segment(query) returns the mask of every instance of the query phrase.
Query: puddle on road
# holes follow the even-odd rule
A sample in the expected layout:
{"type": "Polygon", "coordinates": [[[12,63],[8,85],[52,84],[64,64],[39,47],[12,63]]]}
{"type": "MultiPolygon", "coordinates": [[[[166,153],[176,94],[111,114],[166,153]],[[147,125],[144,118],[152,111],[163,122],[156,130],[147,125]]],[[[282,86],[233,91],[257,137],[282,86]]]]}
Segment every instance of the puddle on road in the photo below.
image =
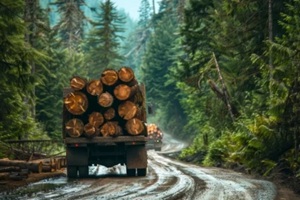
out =
{"type": "Polygon", "coordinates": [[[65,177],[62,177],[58,178],[53,178],[47,179],[34,183],[28,185],[28,186],[17,188],[19,189],[13,190],[15,191],[1,193],[1,200],[22,199],[32,200],[43,199],[49,199],[56,198],[75,192],[79,191],[89,186],[90,185],[79,184],[77,180],[67,180],[69,179],[65,177]]]}

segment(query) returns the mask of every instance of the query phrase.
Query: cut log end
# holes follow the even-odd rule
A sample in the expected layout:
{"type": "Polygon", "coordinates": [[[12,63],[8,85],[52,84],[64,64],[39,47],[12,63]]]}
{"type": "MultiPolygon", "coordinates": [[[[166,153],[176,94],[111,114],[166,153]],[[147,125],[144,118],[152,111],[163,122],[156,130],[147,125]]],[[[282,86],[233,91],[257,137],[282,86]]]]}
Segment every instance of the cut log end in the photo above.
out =
{"type": "Polygon", "coordinates": [[[93,137],[94,137],[99,134],[96,133],[98,133],[98,129],[94,126],[91,124],[89,123],[85,125],[84,128],[84,135],[90,138],[93,137]]]}
{"type": "Polygon", "coordinates": [[[111,107],[112,108],[110,108],[104,112],[104,118],[107,120],[111,120],[115,117],[116,113],[115,115],[115,109],[111,107]]]}
{"type": "Polygon", "coordinates": [[[140,120],[136,118],[132,118],[134,119],[131,119],[127,121],[125,127],[126,125],[126,128],[127,132],[131,135],[139,135],[145,132],[146,130],[145,124],[140,120]]]}
{"type": "Polygon", "coordinates": [[[125,101],[125,102],[120,104],[118,108],[118,112],[119,116],[126,120],[132,119],[133,118],[137,115],[138,111],[138,107],[133,102],[129,101],[125,101]]]}
{"type": "Polygon", "coordinates": [[[86,85],[86,80],[84,78],[77,76],[73,76],[75,77],[71,78],[70,83],[71,88],[75,90],[82,90],[86,85]]]}
{"type": "Polygon", "coordinates": [[[104,93],[102,93],[98,98],[98,104],[103,107],[110,107],[113,103],[113,97],[110,93],[106,92],[104,93]]]}
{"type": "Polygon", "coordinates": [[[93,80],[89,82],[87,86],[87,92],[94,96],[100,95],[103,91],[103,86],[100,80],[93,80]]]}
{"type": "Polygon", "coordinates": [[[119,84],[121,85],[116,86],[114,90],[114,94],[117,99],[122,100],[127,100],[131,95],[132,94],[131,89],[128,85],[123,84],[119,84]]]}
{"type": "Polygon", "coordinates": [[[101,75],[101,78],[100,79],[102,83],[108,86],[111,86],[115,84],[118,80],[118,75],[117,71],[116,71],[112,69],[106,69],[106,71],[105,69],[101,75]]]}
{"type": "Polygon", "coordinates": [[[89,123],[96,128],[98,128],[104,123],[104,119],[103,115],[99,112],[94,112],[90,114],[89,117],[89,123]]]}
{"type": "Polygon", "coordinates": [[[69,136],[72,137],[80,137],[83,132],[84,128],[84,125],[82,121],[76,118],[69,120],[66,124],[65,129],[69,136]]]}
{"type": "Polygon", "coordinates": [[[109,121],[111,122],[106,122],[101,128],[100,130],[101,134],[105,137],[112,136],[110,137],[114,137],[122,135],[122,128],[117,124],[119,123],[115,122],[109,121]]]}
{"type": "Polygon", "coordinates": [[[118,72],[119,79],[123,81],[124,82],[129,82],[133,80],[135,78],[133,70],[129,67],[122,67],[118,72]]]}
{"type": "Polygon", "coordinates": [[[69,112],[75,115],[80,115],[84,113],[87,110],[88,106],[88,100],[85,94],[81,92],[76,91],[68,94],[64,99],[64,104],[69,112]]]}

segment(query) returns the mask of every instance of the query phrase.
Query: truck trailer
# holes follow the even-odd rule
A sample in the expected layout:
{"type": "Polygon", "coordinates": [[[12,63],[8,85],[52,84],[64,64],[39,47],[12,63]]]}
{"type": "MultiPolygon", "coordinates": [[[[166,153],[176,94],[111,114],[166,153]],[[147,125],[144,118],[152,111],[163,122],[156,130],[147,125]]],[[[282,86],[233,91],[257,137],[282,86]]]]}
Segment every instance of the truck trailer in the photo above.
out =
{"type": "Polygon", "coordinates": [[[70,81],[70,87],[63,90],[63,137],[66,149],[67,171],[68,178],[81,178],[89,176],[89,166],[100,164],[109,168],[119,164],[126,166],[126,170],[127,176],[146,176],[147,170],[147,155],[146,144],[147,140],[145,87],[136,81],[133,71],[128,67],[123,67],[118,70],[108,69],[103,71],[98,80],[92,80],[88,81],[84,78],[77,76],[72,77],[70,81]]]}

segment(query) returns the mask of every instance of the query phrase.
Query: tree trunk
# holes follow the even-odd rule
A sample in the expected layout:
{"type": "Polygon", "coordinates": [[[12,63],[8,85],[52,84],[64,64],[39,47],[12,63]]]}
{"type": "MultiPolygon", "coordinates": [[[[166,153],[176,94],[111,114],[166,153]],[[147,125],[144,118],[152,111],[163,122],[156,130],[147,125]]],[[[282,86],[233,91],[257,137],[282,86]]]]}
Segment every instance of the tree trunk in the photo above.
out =
{"type": "Polygon", "coordinates": [[[68,133],[70,137],[80,137],[82,134],[84,129],[84,125],[82,121],[80,119],[74,118],[70,120],[66,123],[65,129],[67,133],[68,133]]]}
{"type": "Polygon", "coordinates": [[[101,106],[106,108],[111,106],[112,105],[114,100],[113,96],[109,93],[107,92],[105,92],[101,94],[98,98],[98,104],[101,106]]]}
{"type": "Polygon", "coordinates": [[[128,120],[125,125],[127,132],[131,135],[139,135],[145,132],[146,130],[145,124],[140,120],[136,118],[134,118],[129,120],[128,120]]]}
{"type": "Polygon", "coordinates": [[[87,82],[84,78],[77,76],[73,76],[75,77],[71,78],[70,83],[71,88],[77,91],[80,90],[81,90],[86,87],[86,82],[87,82]]]}
{"type": "Polygon", "coordinates": [[[101,75],[101,78],[100,78],[103,84],[108,85],[106,86],[111,86],[117,83],[118,79],[118,75],[117,71],[116,71],[112,69],[107,69],[103,71],[101,75]]]}
{"type": "Polygon", "coordinates": [[[111,136],[115,137],[116,136],[122,135],[122,130],[120,126],[119,126],[117,122],[115,122],[109,121],[111,122],[107,122],[102,126],[100,130],[101,134],[105,137],[111,136]]]}
{"type": "Polygon", "coordinates": [[[76,115],[80,115],[84,113],[87,110],[88,106],[88,100],[86,96],[83,92],[76,91],[68,94],[64,99],[64,103],[68,111],[72,114],[76,115]]]}
{"type": "Polygon", "coordinates": [[[96,96],[100,95],[103,91],[103,86],[100,80],[93,80],[89,82],[87,86],[87,92],[94,96],[96,96]]]}
{"type": "Polygon", "coordinates": [[[19,167],[21,168],[30,170],[32,172],[37,173],[41,173],[42,171],[42,167],[43,163],[39,161],[31,161],[29,162],[17,160],[12,160],[0,159],[0,166],[14,166],[19,167]]]}

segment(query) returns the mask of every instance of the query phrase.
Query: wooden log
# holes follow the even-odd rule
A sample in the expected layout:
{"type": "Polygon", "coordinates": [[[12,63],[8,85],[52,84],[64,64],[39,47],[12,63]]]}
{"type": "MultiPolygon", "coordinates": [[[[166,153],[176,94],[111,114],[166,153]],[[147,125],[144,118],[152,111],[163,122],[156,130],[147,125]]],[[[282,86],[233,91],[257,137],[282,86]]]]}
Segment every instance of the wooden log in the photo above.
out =
{"type": "Polygon", "coordinates": [[[87,92],[94,96],[100,95],[103,91],[103,86],[101,81],[99,80],[91,80],[87,85],[87,92]]]}
{"type": "Polygon", "coordinates": [[[115,109],[111,107],[112,108],[107,109],[104,113],[105,114],[103,114],[105,119],[107,120],[111,120],[116,116],[115,109]]]}
{"type": "Polygon", "coordinates": [[[120,80],[127,83],[132,81],[135,77],[134,72],[130,67],[121,67],[118,71],[118,76],[120,80]]]}
{"type": "Polygon", "coordinates": [[[131,87],[125,84],[121,84],[117,85],[114,89],[114,94],[117,99],[122,100],[126,100],[130,98],[128,97],[130,97],[137,93],[138,89],[139,89],[138,85],[131,86],[131,87]]]}
{"type": "Polygon", "coordinates": [[[42,171],[42,162],[38,161],[32,161],[28,162],[19,160],[6,160],[0,159],[0,166],[14,166],[22,168],[26,168],[30,171],[36,173],[41,173],[42,171]]]}
{"type": "Polygon", "coordinates": [[[90,138],[93,137],[97,136],[99,133],[98,127],[97,129],[93,124],[87,123],[84,127],[84,134],[85,136],[90,138]]]}
{"type": "Polygon", "coordinates": [[[108,86],[112,86],[112,85],[116,84],[116,83],[118,80],[118,74],[116,70],[111,69],[107,69],[102,72],[101,77],[100,79],[102,83],[108,86]]]}
{"type": "Polygon", "coordinates": [[[77,76],[75,76],[71,78],[70,83],[71,88],[75,90],[82,90],[86,85],[86,80],[84,78],[77,76]]]}
{"type": "Polygon", "coordinates": [[[64,99],[64,104],[69,112],[72,114],[76,115],[80,115],[84,113],[87,110],[88,106],[88,100],[86,96],[83,92],[76,91],[68,94],[64,99]]]}
{"type": "Polygon", "coordinates": [[[131,119],[126,122],[125,127],[127,131],[130,135],[139,135],[143,133],[145,133],[145,131],[147,131],[144,122],[136,118],[132,118],[134,119],[131,119]]]}
{"type": "Polygon", "coordinates": [[[16,166],[2,166],[4,167],[0,167],[0,173],[5,172],[19,171],[22,169],[20,167],[16,166]]]}
{"type": "Polygon", "coordinates": [[[104,123],[104,119],[103,115],[99,112],[92,112],[89,116],[89,124],[90,124],[96,128],[98,128],[104,123]]]}
{"type": "Polygon", "coordinates": [[[80,119],[74,118],[70,120],[66,123],[65,129],[69,136],[72,137],[80,137],[82,134],[84,129],[84,125],[82,121],[80,119]]]}
{"type": "Polygon", "coordinates": [[[111,93],[106,92],[102,93],[100,96],[99,94],[98,100],[98,104],[101,106],[107,108],[105,107],[110,107],[113,103],[114,99],[112,95],[110,94],[111,93]]]}
{"type": "Polygon", "coordinates": [[[100,129],[101,134],[105,137],[111,136],[114,137],[124,134],[122,133],[122,129],[118,124],[118,122],[108,121],[110,122],[106,122],[100,129]]]}
{"type": "Polygon", "coordinates": [[[0,175],[0,180],[5,180],[9,178],[10,173],[8,172],[1,172],[0,175]]]}
{"type": "Polygon", "coordinates": [[[126,101],[122,103],[118,106],[118,112],[119,116],[126,120],[132,119],[133,118],[137,115],[138,111],[138,107],[133,102],[129,101],[126,101]]]}

